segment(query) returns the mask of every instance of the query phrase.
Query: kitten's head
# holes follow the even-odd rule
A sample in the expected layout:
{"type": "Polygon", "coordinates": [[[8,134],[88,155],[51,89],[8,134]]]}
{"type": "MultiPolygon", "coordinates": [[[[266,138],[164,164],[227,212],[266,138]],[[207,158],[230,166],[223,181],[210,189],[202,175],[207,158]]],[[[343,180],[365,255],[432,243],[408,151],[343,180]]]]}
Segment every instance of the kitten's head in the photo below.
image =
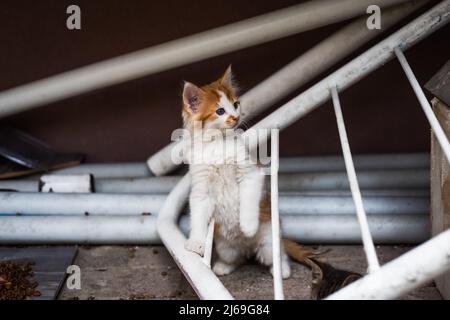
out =
{"type": "Polygon", "coordinates": [[[200,87],[188,82],[185,83],[183,93],[183,108],[182,113],[184,121],[185,127],[191,127],[195,121],[200,121],[204,129],[228,129],[235,128],[239,123],[241,109],[240,104],[236,95],[236,88],[233,83],[233,76],[230,65],[221,78],[207,85],[200,87]]]}

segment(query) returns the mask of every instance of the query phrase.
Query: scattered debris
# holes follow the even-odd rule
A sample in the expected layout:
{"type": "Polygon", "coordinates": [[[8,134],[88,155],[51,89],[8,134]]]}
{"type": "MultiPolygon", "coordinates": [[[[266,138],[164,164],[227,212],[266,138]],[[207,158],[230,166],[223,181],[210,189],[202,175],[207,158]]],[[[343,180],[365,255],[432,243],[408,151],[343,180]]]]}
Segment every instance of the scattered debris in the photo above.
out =
{"type": "Polygon", "coordinates": [[[131,259],[135,258],[135,256],[137,248],[135,247],[130,247],[128,250],[128,257],[131,259]]]}
{"type": "Polygon", "coordinates": [[[157,297],[153,294],[149,293],[139,293],[137,294],[131,294],[128,298],[128,300],[145,300],[154,299],[157,297]]]}
{"type": "Polygon", "coordinates": [[[4,262],[0,262],[0,300],[20,300],[31,299],[29,298],[40,296],[41,294],[37,289],[38,283],[29,279],[33,276],[32,267],[35,263],[22,263],[4,262]]]}

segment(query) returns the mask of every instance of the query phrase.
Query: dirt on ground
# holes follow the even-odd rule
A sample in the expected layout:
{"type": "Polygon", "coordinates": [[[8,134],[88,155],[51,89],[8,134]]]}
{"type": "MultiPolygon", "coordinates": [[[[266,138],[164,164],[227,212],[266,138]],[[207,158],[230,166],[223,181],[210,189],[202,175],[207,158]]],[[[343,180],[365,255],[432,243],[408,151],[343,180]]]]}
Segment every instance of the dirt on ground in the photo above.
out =
{"type": "MultiPolygon", "coordinates": [[[[78,254],[73,264],[78,265],[81,271],[81,289],[70,289],[64,284],[58,298],[64,300],[120,300],[185,299],[190,300],[198,298],[169,253],[163,246],[95,246],[87,247],[83,246],[79,248],[78,254]]],[[[235,272],[219,278],[236,299],[273,299],[273,278],[268,268],[252,262],[240,266],[235,272]]],[[[366,256],[362,247],[357,245],[349,246],[318,246],[313,248],[326,253],[326,259],[333,266],[340,269],[365,274],[367,270],[366,256]]],[[[291,262],[292,276],[282,282],[286,299],[311,299],[311,271],[299,263],[291,262]]],[[[377,253],[381,263],[385,264],[408,251],[411,246],[377,246],[377,253]]],[[[429,283],[401,298],[404,299],[424,300],[441,298],[433,283],[429,283]]]]}

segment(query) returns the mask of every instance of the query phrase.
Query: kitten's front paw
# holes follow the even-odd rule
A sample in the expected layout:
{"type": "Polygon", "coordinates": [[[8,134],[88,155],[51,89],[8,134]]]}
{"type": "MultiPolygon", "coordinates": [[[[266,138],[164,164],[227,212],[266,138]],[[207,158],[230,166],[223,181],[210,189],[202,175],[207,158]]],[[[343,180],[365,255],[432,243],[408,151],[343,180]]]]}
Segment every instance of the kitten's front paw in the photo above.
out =
{"type": "Polygon", "coordinates": [[[201,241],[196,239],[191,239],[191,238],[187,240],[185,244],[185,248],[186,250],[194,252],[202,256],[204,255],[204,242],[201,241]]]}
{"type": "Polygon", "coordinates": [[[221,261],[217,261],[214,265],[213,270],[214,273],[219,276],[230,274],[235,268],[235,266],[227,264],[221,261]]]}
{"type": "MultiPolygon", "coordinates": [[[[291,275],[291,269],[289,264],[287,263],[283,263],[282,261],[281,269],[282,279],[288,279],[291,275]]],[[[270,269],[270,272],[273,276],[273,265],[270,269]]]]}
{"type": "Polygon", "coordinates": [[[250,238],[255,236],[258,230],[259,224],[259,219],[257,218],[255,219],[250,219],[242,221],[240,221],[240,226],[241,230],[245,236],[250,238]]]}

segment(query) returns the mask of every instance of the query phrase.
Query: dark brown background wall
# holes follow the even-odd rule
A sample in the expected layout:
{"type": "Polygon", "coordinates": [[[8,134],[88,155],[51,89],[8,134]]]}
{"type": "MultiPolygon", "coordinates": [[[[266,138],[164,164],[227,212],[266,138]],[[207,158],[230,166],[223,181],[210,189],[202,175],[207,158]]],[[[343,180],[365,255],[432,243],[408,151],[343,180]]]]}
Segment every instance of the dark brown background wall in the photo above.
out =
{"type": "MultiPolygon", "coordinates": [[[[302,1],[290,0],[265,1],[257,0],[201,0],[197,1],[93,0],[78,1],[54,0],[27,1],[21,0],[3,0],[0,5],[0,90],[6,89],[98,61],[288,6],[302,1]],[[82,31],[70,31],[65,28],[66,9],[69,4],[78,4],[82,10],[82,31]]],[[[345,24],[340,23],[186,66],[73,98],[0,120],[0,124],[10,124],[36,135],[60,151],[81,151],[86,153],[90,162],[135,161],[143,160],[169,142],[171,131],[181,125],[179,113],[182,81],[187,80],[203,84],[216,78],[231,62],[243,92],[252,87],[345,24]]],[[[356,153],[423,151],[429,149],[429,127],[397,61],[392,61],[342,94],[342,102],[352,149],[356,153]]],[[[340,153],[340,149],[332,106],[328,103],[282,133],[281,153],[285,155],[328,154],[340,153]]],[[[447,26],[408,51],[407,56],[420,82],[424,84],[450,57],[450,27],[447,26]]],[[[318,78],[298,90],[297,94],[322,77],[318,78]]],[[[377,42],[379,37],[360,51],[377,42]]]]}

